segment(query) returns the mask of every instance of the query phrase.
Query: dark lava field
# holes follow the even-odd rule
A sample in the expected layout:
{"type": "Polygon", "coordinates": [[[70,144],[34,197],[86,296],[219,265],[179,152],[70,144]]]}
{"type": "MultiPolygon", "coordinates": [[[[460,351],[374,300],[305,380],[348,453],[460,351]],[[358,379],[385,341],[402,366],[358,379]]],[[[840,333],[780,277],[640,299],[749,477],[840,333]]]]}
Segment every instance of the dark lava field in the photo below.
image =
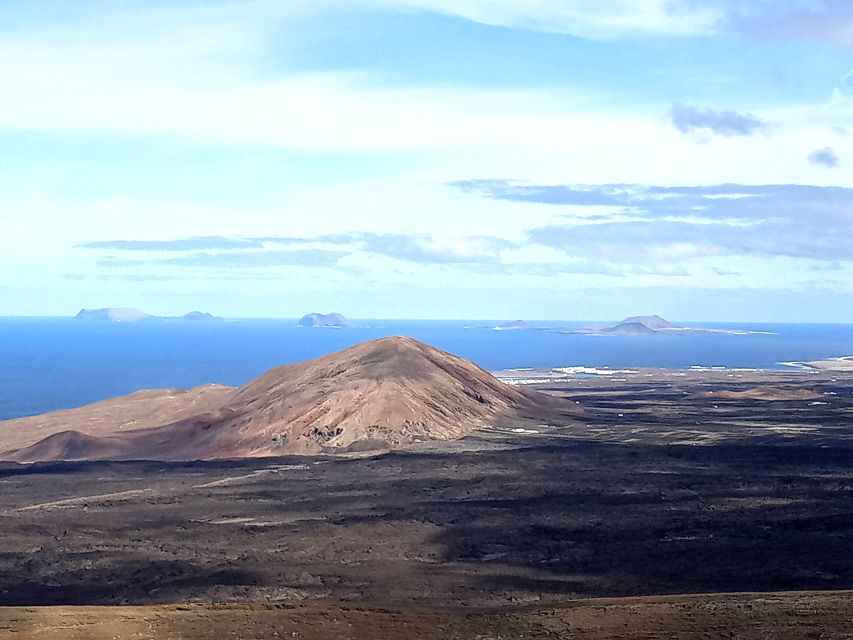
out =
{"type": "Polygon", "coordinates": [[[676,376],[661,372],[618,381],[589,379],[556,390],[580,401],[589,411],[584,424],[566,428],[526,425],[527,434],[485,428],[461,440],[369,457],[338,458],[294,457],[187,463],[116,462],[5,464],[0,467],[0,605],[23,605],[212,602],[321,601],[397,607],[492,607],[506,605],[547,606],[570,598],[720,592],[853,589],[853,380],[825,375],[772,377],[776,389],[809,388],[827,400],[718,399],[701,395],[709,390],[749,388],[766,383],[768,374],[747,374],[736,381],[719,374],[676,376]]]}

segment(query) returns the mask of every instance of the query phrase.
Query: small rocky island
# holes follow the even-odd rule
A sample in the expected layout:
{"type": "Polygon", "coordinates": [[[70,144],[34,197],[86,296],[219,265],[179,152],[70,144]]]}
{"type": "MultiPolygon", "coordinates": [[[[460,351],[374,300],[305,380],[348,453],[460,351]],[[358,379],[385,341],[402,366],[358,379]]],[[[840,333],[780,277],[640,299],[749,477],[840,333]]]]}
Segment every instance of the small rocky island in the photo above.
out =
{"type": "Polygon", "coordinates": [[[130,323],[157,321],[190,321],[194,322],[217,321],[221,319],[211,314],[198,311],[193,311],[182,316],[171,317],[150,315],[138,309],[132,308],[103,308],[101,309],[83,309],[75,316],[76,320],[91,322],[130,323]]]}
{"type": "Polygon", "coordinates": [[[311,313],[304,316],[299,320],[299,325],[303,327],[318,328],[348,328],[357,327],[358,325],[341,314],[332,312],[327,314],[317,313],[311,313]]]}
{"type": "Polygon", "coordinates": [[[527,322],[523,320],[515,320],[515,321],[503,323],[497,326],[493,329],[500,331],[509,330],[526,330],[531,328],[531,325],[527,322]]]}
{"type": "Polygon", "coordinates": [[[640,336],[702,334],[706,333],[736,335],[746,335],[756,333],[769,333],[734,329],[698,327],[690,326],[678,326],[657,315],[642,315],[628,317],[618,323],[570,330],[564,333],[595,335],[640,336]]]}
{"type": "Polygon", "coordinates": [[[617,324],[605,327],[601,331],[604,333],[608,333],[620,335],[649,335],[661,331],[673,329],[672,323],[657,315],[650,315],[646,316],[634,316],[626,318],[617,324]]]}

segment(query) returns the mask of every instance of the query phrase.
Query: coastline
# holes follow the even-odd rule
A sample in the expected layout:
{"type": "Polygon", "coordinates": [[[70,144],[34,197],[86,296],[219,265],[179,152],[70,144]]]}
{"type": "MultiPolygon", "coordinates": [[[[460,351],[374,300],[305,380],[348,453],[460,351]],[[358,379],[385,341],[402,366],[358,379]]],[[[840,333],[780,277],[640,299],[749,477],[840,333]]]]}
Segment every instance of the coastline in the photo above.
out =
{"type": "Polygon", "coordinates": [[[778,363],[779,368],[753,368],[697,365],[681,368],[649,367],[622,368],[596,367],[581,365],[547,368],[515,368],[496,370],[489,372],[503,382],[512,386],[547,385],[569,383],[573,381],[594,379],[621,382],[658,377],[668,377],[705,376],[712,374],[729,378],[751,377],[773,379],[793,376],[799,378],[821,374],[853,373],[853,356],[840,356],[828,359],[803,362],[791,361],[778,363]]]}
{"type": "Polygon", "coordinates": [[[853,372],[853,356],[840,356],[819,360],[802,362],[796,361],[778,363],[790,367],[808,370],[820,371],[853,372]]]}
{"type": "MultiPolygon", "coordinates": [[[[0,355],[5,363],[0,375],[0,419],[11,419],[76,407],[146,389],[191,388],[213,382],[236,387],[271,368],[314,358],[361,341],[389,335],[407,335],[472,361],[490,372],[530,367],[549,372],[542,376],[515,373],[503,376],[514,379],[539,377],[546,383],[558,379],[574,380],[581,376],[618,380],[625,369],[670,369],[679,373],[722,365],[734,369],[773,371],[810,370],[814,368],[781,363],[822,361],[837,356],[853,355],[853,325],[762,325],[751,323],[704,329],[769,330],[778,334],[729,336],[716,333],[673,334],[661,332],[647,337],[610,334],[563,334],[541,329],[538,321],[530,329],[492,331],[496,321],[483,321],[465,331],[461,321],[369,321],[370,328],[307,331],[292,320],[102,324],[63,319],[0,319],[0,355]]],[[[840,368],[837,360],[816,367],[840,368]]]]}

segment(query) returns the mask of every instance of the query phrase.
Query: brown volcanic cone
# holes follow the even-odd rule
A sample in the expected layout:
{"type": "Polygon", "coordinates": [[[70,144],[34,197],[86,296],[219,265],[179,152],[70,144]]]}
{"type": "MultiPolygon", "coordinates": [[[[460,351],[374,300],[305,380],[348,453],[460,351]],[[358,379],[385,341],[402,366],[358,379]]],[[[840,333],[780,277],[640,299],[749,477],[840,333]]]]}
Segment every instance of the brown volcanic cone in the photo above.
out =
{"type": "MultiPolygon", "coordinates": [[[[277,368],[229,394],[217,409],[155,428],[117,433],[109,442],[95,442],[71,448],[88,460],[85,449],[115,451],[115,458],[198,459],[334,452],[399,447],[420,440],[442,440],[460,437],[483,425],[510,425],[526,419],[565,422],[583,412],[575,402],[506,385],[472,363],[407,337],[392,337],[368,342],[307,362],[277,368]]],[[[22,461],[46,458],[32,456],[35,446],[4,456],[22,461]]],[[[52,446],[43,450],[62,452],[63,446],[52,446]]]]}

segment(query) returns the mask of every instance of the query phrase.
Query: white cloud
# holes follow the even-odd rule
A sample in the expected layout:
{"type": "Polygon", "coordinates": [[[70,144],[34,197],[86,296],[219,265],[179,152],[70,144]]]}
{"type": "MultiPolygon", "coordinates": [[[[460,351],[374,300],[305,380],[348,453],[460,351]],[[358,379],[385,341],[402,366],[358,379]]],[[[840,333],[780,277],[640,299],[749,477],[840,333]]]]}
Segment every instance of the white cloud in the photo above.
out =
{"type": "Polygon", "coordinates": [[[477,22],[493,25],[565,33],[587,38],[608,38],[637,35],[652,35],[670,37],[711,33],[723,14],[716,8],[666,0],[491,0],[378,0],[383,4],[400,7],[408,7],[459,16],[477,22]]]}
{"type": "MultiPolygon", "coordinates": [[[[443,155],[416,177],[421,184],[490,174],[544,181],[685,183],[700,175],[707,182],[734,180],[750,182],[821,180],[822,176],[796,176],[805,154],[832,141],[806,141],[820,126],[853,126],[853,111],[844,100],[827,107],[808,105],[774,114],[770,119],[782,123],[771,139],[713,141],[701,146],[682,138],[666,124],[666,105],[636,105],[619,96],[589,93],[575,88],[504,91],[442,84],[397,85],[366,73],[274,73],[258,62],[269,50],[271,36],[296,14],[342,6],[379,6],[464,13],[487,22],[539,21],[556,25],[573,23],[592,33],[623,28],[679,31],[680,20],[694,26],[710,24],[713,16],[704,9],[679,9],[664,0],[560,1],[547,0],[525,3],[491,0],[452,2],[448,0],[323,0],[316,6],[300,1],[282,6],[262,0],[245,3],[221,2],[209,6],[183,5],[181,9],[113,12],[53,28],[34,27],[10,32],[0,42],[0,130],[95,136],[109,135],[162,136],[197,145],[356,152],[417,151],[443,155]]],[[[715,108],[751,109],[749,105],[708,105],[715,108]]],[[[768,119],[766,108],[756,114],[768,119]]]]}
{"type": "MultiPolygon", "coordinates": [[[[276,60],[282,67],[263,64],[272,51],[270,36],[289,32],[281,27],[293,14],[344,6],[442,12],[490,24],[554,31],[596,38],[703,33],[716,28],[716,12],[669,13],[667,2],[537,1],[362,0],[279,3],[258,1],[201,3],[189,8],[107,13],[57,27],[0,28],[0,130],[66,135],[85,141],[106,136],[126,136],[128,153],[134,152],[133,138],[232,151],[248,148],[345,152],[364,159],[365,167],[382,155],[382,168],[302,185],[296,180],[270,202],[241,210],[181,200],[181,195],[157,193],[104,198],[90,189],[81,197],[0,195],[0,271],[21,275],[22,290],[40,290],[36,283],[66,272],[98,277],[97,258],[72,249],[74,244],[104,238],[158,239],[204,235],[317,235],[328,231],[424,235],[414,243],[420,252],[445,257],[442,267],[362,254],[362,265],[389,286],[402,277],[411,291],[433,282],[437,287],[518,285],[518,290],[534,290],[521,268],[501,275],[455,271],[451,261],[486,261],[500,250],[477,236],[497,235],[512,243],[522,238],[525,229],[547,226],[570,208],[490,201],[444,188],[445,181],[495,176],[553,184],[578,183],[713,184],[736,181],[753,184],[793,183],[853,185],[853,174],[811,166],[805,157],[816,148],[832,146],[841,157],[853,157],[853,136],[839,137],[832,127],[853,127],[853,105],[845,95],[829,102],[773,109],[761,104],[708,104],[713,110],[744,110],[780,125],[765,137],[708,139],[703,145],[676,132],[667,118],[669,100],[656,104],[570,88],[504,91],[458,85],[393,83],[387,78],[367,73],[313,73],[288,71],[286,55],[276,60]],[[434,238],[437,230],[449,232],[449,237],[434,238]]],[[[525,247],[500,251],[508,266],[547,264],[557,259],[552,248],[525,247]]],[[[698,242],[673,242],[660,258],[703,256],[708,251],[698,242]]],[[[579,273],[560,277],[561,286],[595,283],[612,286],[612,275],[579,273]]],[[[314,282],[287,285],[303,292],[318,290],[314,282]]],[[[588,208],[579,217],[597,216],[599,209],[588,208]]],[[[45,300],[66,289],[63,281],[45,300]]],[[[659,282],[657,274],[646,274],[649,283],[659,282]]],[[[252,290],[266,293],[266,281],[252,290]]],[[[773,282],[788,281],[774,271],[773,282]]],[[[585,264],[566,263],[581,272],[585,264]]]]}

